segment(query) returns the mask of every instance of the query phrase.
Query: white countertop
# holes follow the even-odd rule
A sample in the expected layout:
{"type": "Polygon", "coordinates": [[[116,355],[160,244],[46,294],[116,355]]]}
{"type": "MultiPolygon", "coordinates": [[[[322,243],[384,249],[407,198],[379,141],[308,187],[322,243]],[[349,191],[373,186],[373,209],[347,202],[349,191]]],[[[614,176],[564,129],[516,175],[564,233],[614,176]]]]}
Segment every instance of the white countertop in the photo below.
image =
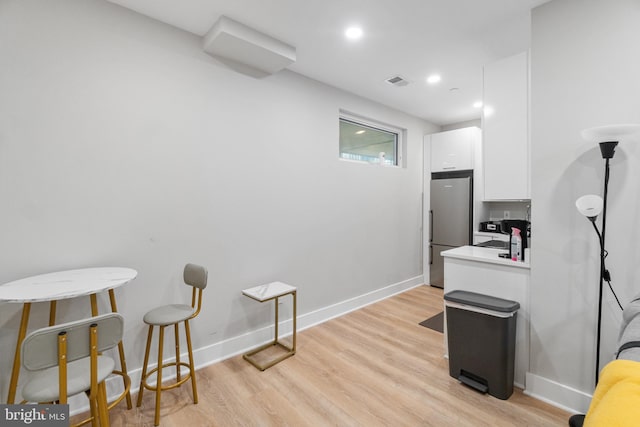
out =
{"type": "MultiPolygon", "coordinates": [[[[503,249],[499,249],[473,246],[464,246],[441,252],[442,257],[474,261],[502,265],[517,268],[531,269],[528,259],[523,262],[519,262],[504,258],[499,257],[499,253],[507,252],[503,249]]],[[[527,251],[527,255],[529,255],[529,251],[527,251]]]]}

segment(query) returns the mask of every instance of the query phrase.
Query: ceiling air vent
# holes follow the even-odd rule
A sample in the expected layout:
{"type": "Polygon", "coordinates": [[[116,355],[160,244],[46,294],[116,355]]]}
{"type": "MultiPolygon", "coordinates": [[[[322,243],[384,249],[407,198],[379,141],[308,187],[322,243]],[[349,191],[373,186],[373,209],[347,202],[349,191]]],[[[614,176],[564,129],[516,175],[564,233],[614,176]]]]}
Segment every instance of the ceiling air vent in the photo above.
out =
{"type": "Polygon", "coordinates": [[[385,80],[389,84],[400,87],[405,86],[409,84],[409,81],[400,76],[394,76],[392,77],[385,80]]]}

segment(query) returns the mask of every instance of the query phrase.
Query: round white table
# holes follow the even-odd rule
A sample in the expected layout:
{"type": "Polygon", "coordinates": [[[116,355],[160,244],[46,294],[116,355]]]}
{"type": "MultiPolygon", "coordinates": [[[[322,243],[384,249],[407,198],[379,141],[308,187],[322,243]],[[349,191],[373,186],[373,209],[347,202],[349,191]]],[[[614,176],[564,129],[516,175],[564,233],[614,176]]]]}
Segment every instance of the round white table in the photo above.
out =
{"type": "MultiPolygon", "coordinates": [[[[117,312],[114,289],[131,281],[137,276],[137,272],[131,268],[111,267],[70,270],[39,275],[10,282],[0,286],[0,302],[15,303],[23,303],[23,308],[16,346],[7,402],[9,404],[14,404],[20,370],[20,348],[26,334],[32,302],[50,302],[49,326],[55,325],[56,305],[57,300],[73,298],[90,295],[92,316],[98,315],[97,299],[96,294],[107,290],[110,298],[111,311],[117,312]]],[[[123,379],[127,374],[123,343],[118,344],[123,379]]],[[[127,404],[129,409],[132,407],[130,393],[127,393],[127,404]]]]}

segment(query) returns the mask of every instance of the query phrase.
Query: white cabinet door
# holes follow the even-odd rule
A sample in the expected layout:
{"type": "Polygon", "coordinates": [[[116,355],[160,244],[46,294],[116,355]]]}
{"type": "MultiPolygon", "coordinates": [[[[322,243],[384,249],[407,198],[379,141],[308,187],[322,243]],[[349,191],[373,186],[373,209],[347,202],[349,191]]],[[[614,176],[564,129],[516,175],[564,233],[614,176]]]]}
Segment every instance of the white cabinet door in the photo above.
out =
{"type": "Polygon", "coordinates": [[[483,155],[484,175],[484,200],[507,200],[530,199],[529,178],[528,97],[528,53],[524,52],[488,65],[484,67],[483,155]]]}
{"type": "Polygon", "coordinates": [[[474,146],[479,132],[478,128],[470,127],[437,133],[430,135],[431,168],[431,172],[436,172],[460,170],[470,170],[474,168],[474,146]]]}

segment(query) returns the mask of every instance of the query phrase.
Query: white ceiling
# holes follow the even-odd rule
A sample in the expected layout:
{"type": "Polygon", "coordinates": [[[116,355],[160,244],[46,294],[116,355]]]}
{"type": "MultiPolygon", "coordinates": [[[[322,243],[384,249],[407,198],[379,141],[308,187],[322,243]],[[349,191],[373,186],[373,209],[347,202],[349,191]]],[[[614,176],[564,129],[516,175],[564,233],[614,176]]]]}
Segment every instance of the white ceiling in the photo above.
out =
{"type": "Polygon", "coordinates": [[[220,16],[224,15],[297,48],[297,61],[287,68],[298,73],[441,125],[480,118],[480,111],[471,105],[482,97],[482,65],[527,49],[530,42],[530,9],[549,0],[248,0],[109,0],[125,7],[200,36],[204,35],[220,16]],[[364,35],[359,41],[347,41],[344,36],[345,27],[355,24],[363,27],[364,35]],[[407,86],[397,87],[385,82],[387,78],[399,75],[411,82],[407,86]],[[433,73],[441,74],[443,80],[437,85],[426,84],[426,77],[433,73]]]}

